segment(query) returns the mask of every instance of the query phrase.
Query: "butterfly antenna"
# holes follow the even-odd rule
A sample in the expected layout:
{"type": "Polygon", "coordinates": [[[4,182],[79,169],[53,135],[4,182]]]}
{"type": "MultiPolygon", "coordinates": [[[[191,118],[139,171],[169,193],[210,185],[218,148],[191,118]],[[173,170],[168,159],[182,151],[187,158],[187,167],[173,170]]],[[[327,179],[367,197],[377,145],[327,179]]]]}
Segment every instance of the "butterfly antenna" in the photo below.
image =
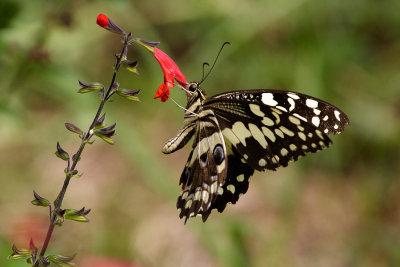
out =
{"type": "Polygon", "coordinates": [[[203,63],[203,77],[199,83],[200,84],[207,78],[213,69],[223,49],[226,44],[227,46],[227,44],[231,45],[231,43],[229,42],[224,42],[221,47],[211,67],[207,74],[204,77],[204,66],[206,65],[210,65],[207,62],[203,63]]]}
{"type": "Polygon", "coordinates": [[[204,62],[203,64],[202,71],[202,76],[201,81],[204,81],[205,77],[204,79],[205,75],[205,66],[209,66],[209,63],[208,62],[204,62]]]}

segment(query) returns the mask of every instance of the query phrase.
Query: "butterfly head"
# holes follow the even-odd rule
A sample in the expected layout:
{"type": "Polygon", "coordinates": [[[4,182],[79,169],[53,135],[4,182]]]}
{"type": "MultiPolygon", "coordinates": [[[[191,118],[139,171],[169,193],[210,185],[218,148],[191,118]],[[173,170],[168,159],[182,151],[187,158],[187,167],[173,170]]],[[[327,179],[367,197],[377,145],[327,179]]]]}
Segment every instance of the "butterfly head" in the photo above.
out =
{"type": "Polygon", "coordinates": [[[200,83],[196,82],[189,82],[186,90],[188,94],[187,104],[185,110],[185,117],[193,117],[193,115],[197,115],[201,108],[206,97],[205,93],[201,90],[200,85],[200,83]]]}
{"type": "Polygon", "coordinates": [[[200,87],[200,83],[198,82],[190,82],[188,85],[187,89],[189,93],[188,100],[188,105],[190,105],[199,100],[201,101],[199,102],[203,102],[203,101],[206,97],[205,93],[204,92],[200,87]]]}
{"type": "Polygon", "coordinates": [[[199,83],[197,82],[190,82],[188,86],[188,91],[192,93],[194,93],[198,90],[199,86],[199,83]]]}

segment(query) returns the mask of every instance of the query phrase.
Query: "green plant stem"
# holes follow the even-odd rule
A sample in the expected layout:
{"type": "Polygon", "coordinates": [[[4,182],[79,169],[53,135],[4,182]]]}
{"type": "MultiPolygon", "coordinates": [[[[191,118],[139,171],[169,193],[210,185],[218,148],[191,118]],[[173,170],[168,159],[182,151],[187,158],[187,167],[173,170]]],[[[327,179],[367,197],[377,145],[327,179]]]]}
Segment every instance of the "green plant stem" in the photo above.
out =
{"type": "Polygon", "coordinates": [[[85,147],[85,146],[93,135],[92,133],[91,133],[97,121],[98,120],[106,102],[109,98],[111,91],[115,82],[117,73],[122,62],[122,58],[127,48],[129,36],[125,36],[123,48],[119,57],[117,57],[117,62],[116,62],[111,82],[105,94],[104,94],[101,102],[94,118],[86,134],[82,135],[82,141],[80,147],[74,155],[72,165],[67,167],[67,171],[63,186],[56,199],[54,202],[54,208],[50,216],[50,222],[46,237],[40,252],[39,259],[35,263],[34,267],[39,267],[40,258],[43,258],[47,249],[57,221],[57,213],[60,212],[63,200],[71,178],[73,171],[75,171],[76,166],[85,147]]]}

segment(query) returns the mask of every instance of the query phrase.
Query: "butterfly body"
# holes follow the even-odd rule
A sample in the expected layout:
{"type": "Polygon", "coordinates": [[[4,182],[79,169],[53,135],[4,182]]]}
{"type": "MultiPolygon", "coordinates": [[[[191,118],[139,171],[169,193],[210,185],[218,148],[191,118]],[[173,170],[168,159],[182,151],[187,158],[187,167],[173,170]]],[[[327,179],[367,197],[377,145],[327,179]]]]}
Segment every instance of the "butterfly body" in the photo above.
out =
{"type": "Polygon", "coordinates": [[[163,149],[163,153],[171,153],[183,147],[194,135],[194,140],[191,153],[180,178],[182,190],[177,202],[177,207],[180,212],[180,217],[189,218],[200,214],[205,222],[213,208],[222,213],[228,203],[236,203],[240,196],[247,192],[250,177],[255,171],[275,170],[280,166],[287,166],[290,161],[294,161],[307,152],[315,152],[329,146],[331,141],[327,135],[339,133],[349,124],[349,119],[342,111],[326,102],[306,95],[293,92],[276,90],[252,90],[228,92],[211,97],[207,97],[197,83],[190,83],[188,87],[191,93],[188,99],[184,117],[184,126],[180,132],[166,143],[163,149]]]}

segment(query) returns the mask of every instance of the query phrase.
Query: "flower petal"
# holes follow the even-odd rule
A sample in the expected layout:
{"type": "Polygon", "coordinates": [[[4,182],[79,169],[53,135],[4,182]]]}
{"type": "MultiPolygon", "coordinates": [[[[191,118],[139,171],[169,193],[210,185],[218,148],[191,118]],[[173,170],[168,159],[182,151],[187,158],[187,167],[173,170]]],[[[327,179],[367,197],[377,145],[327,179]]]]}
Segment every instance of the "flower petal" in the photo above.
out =
{"type": "Polygon", "coordinates": [[[177,70],[175,72],[175,80],[180,84],[183,86],[186,86],[187,85],[187,81],[185,77],[179,69],[178,67],[177,70]]]}
{"type": "Polygon", "coordinates": [[[159,98],[161,98],[162,103],[163,102],[167,101],[169,96],[170,92],[169,88],[166,83],[162,83],[159,87],[154,97],[154,99],[159,98]]]}

